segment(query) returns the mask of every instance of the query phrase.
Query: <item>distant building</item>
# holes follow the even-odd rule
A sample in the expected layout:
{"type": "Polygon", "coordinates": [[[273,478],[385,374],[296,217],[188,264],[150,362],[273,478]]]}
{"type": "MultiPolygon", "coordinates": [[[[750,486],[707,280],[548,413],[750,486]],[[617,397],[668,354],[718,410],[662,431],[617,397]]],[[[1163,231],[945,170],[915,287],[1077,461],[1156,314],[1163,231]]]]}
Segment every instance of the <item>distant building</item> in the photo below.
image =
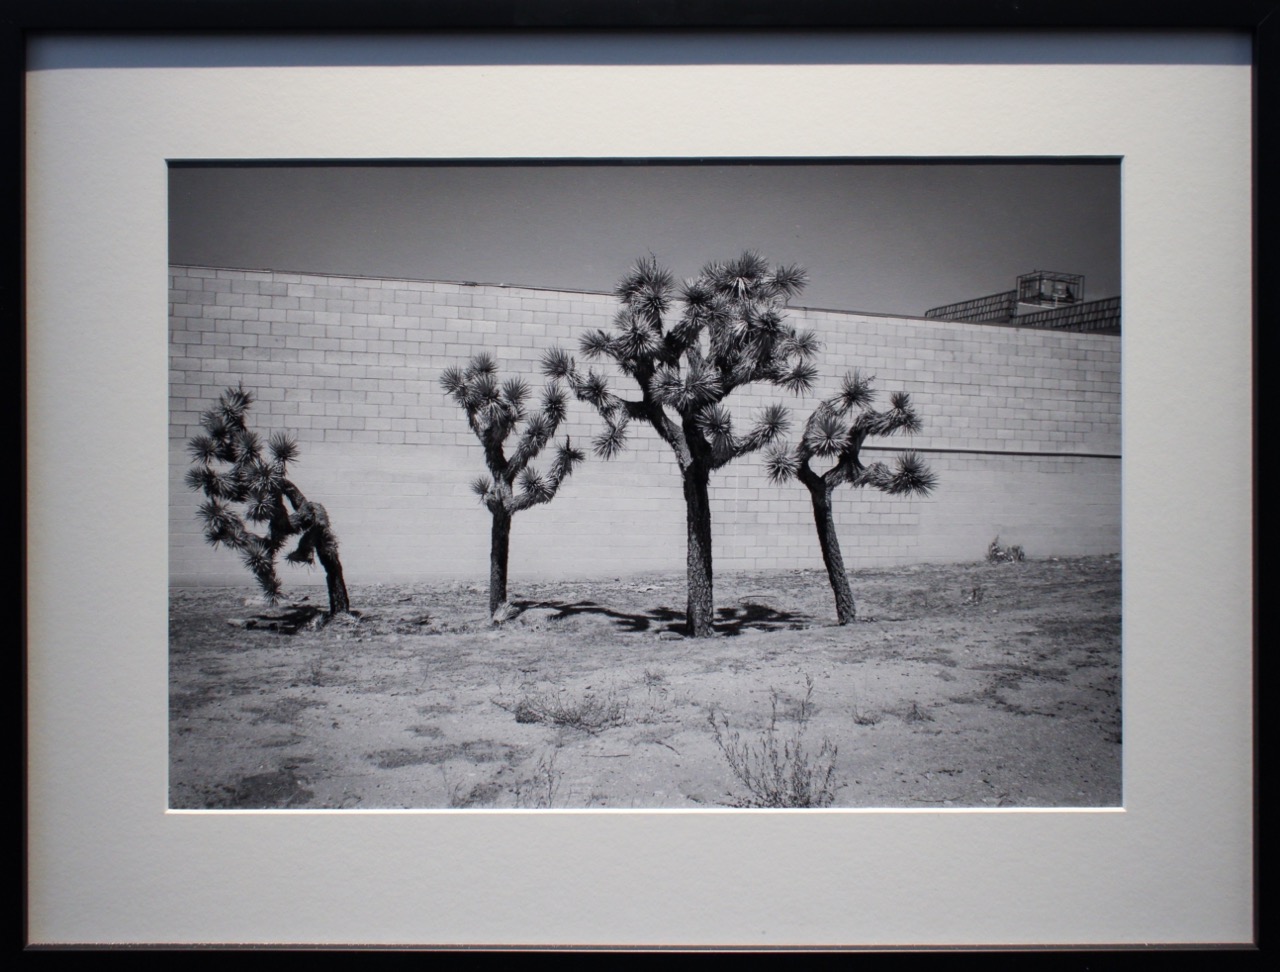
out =
{"type": "Polygon", "coordinates": [[[966,300],[933,308],[925,312],[925,318],[962,322],[976,322],[1006,326],[1112,334],[1120,334],[1120,296],[1084,301],[1084,276],[1075,274],[1038,270],[1018,277],[1016,289],[966,300]]]}

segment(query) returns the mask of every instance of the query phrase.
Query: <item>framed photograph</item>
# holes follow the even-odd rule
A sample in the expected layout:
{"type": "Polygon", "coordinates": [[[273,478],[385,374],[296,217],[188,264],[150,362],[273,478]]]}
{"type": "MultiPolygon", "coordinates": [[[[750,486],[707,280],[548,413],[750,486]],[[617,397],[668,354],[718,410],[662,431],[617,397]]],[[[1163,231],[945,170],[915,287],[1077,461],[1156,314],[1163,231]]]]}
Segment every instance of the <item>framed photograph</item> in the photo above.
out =
{"type": "MultiPolygon", "coordinates": [[[[26,84],[28,942],[37,947],[149,944],[646,948],[1248,947],[1254,940],[1253,60],[1249,32],[462,32],[438,22],[418,33],[271,36],[38,34],[28,38],[26,84]],[[718,600],[697,614],[688,457],[660,433],[630,431],[588,370],[593,349],[621,402],[636,377],[632,299],[659,304],[664,341],[704,298],[727,334],[778,333],[728,428],[700,397],[684,425],[701,449],[742,462],[713,504],[718,600]],[[843,388],[848,421],[875,434],[851,464],[866,487],[834,509],[860,525],[839,527],[863,616],[846,606],[797,481],[799,462],[842,455],[807,416],[843,388]],[[543,468],[499,488],[491,422],[505,407],[513,451],[543,468]],[[805,777],[799,790],[761,782],[770,754],[805,777]],[[776,397],[792,409],[789,437],[760,417],[776,397]],[[807,373],[809,330],[839,359],[807,373]],[[507,562],[494,539],[521,499],[507,562]],[[865,405],[859,382],[874,372],[882,399],[865,405]],[[904,588],[893,569],[931,572],[904,588]]],[[[709,391],[683,349],[668,362],[667,410],[709,391]]]]}

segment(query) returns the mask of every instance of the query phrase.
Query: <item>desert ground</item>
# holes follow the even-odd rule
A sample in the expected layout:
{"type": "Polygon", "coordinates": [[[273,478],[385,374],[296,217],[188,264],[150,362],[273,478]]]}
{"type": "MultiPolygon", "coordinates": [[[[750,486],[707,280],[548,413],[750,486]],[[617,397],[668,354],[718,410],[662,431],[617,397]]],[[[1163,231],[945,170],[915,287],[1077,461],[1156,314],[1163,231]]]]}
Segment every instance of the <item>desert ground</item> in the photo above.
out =
{"type": "Polygon", "coordinates": [[[510,619],[491,624],[484,581],[350,587],[354,614],[324,622],[324,589],[291,586],[307,575],[285,572],[287,602],[267,608],[250,587],[173,589],[170,616],[170,807],[177,809],[713,809],[765,807],[900,808],[1104,807],[1121,805],[1121,562],[1111,556],[866,569],[850,573],[860,620],[840,627],[824,571],[722,572],[716,576],[717,632],[710,640],[683,637],[685,587],[682,573],[593,580],[524,581],[513,564],[510,619]]]}

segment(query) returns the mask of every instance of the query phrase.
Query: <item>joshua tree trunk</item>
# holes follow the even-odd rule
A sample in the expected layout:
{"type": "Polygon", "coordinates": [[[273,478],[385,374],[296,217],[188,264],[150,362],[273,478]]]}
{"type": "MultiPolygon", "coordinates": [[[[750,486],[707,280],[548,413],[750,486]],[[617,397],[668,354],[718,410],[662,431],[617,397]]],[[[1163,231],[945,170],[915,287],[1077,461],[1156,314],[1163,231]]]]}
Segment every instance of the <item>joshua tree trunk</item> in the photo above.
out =
{"type": "Polygon", "coordinates": [[[324,545],[317,550],[317,557],[326,574],[326,579],[329,601],[329,616],[350,613],[350,606],[341,563],[336,553],[330,550],[324,545]]]}
{"type": "MultiPolygon", "coordinates": [[[[289,557],[297,562],[311,563],[313,554],[325,572],[329,603],[329,617],[350,613],[350,604],[338,551],[338,541],[332,531],[326,509],[321,504],[310,502],[292,482],[285,480],[282,485],[282,492],[294,507],[295,513],[293,517],[284,516],[282,523],[273,524],[273,538],[278,526],[287,531],[296,530],[302,534],[297,551],[289,557]]],[[[282,544],[285,536],[281,534],[276,542],[282,544]]],[[[283,516],[283,503],[277,517],[283,516]]]]}
{"type": "Polygon", "coordinates": [[[687,623],[689,636],[699,638],[712,636],[714,607],[713,590],[711,510],[709,500],[709,470],[696,462],[683,470],[683,485],[686,504],[687,535],[687,623]]]}
{"type": "Polygon", "coordinates": [[[813,475],[812,479],[802,476],[810,492],[820,547],[835,600],[839,625],[845,625],[856,619],[855,603],[843,561],[833,515],[831,500],[833,488],[822,481],[821,477],[813,475]]]}
{"type": "Polygon", "coordinates": [[[489,611],[491,617],[507,599],[507,586],[509,547],[512,519],[511,514],[500,508],[492,511],[490,574],[489,611]]]}

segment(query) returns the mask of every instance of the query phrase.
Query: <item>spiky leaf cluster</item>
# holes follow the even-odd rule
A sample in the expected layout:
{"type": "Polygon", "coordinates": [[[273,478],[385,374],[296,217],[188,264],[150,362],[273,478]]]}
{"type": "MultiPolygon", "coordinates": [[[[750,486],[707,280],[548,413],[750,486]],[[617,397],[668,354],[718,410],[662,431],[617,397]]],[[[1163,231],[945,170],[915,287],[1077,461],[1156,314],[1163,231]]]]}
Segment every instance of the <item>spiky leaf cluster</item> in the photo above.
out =
{"type": "Polygon", "coordinates": [[[571,356],[557,347],[545,355],[542,368],[549,378],[567,381],[576,397],[592,405],[606,422],[594,445],[597,454],[608,459],[623,450],[630,419],[647,420],[673,448],[682,467],[700,459],[715,469],[774,440],[786,427],[785,409],[770,407],[746,432],[736,432],[731,414],[720,403],[739,386],[763,381],[799,394],[812,388],[818,372],[812,360],[821,345],[811,331],[795,329],[786,321],[785,306],[807,283],[804,269],[794,266],[772,266],[758,254],[747,252],[733,261],[706,264],[698,276],[677,287],[671,274],[651,255],[636,262],[613,292],[621,304],[611,330],[591,330],[580,339],[579,351],[585,358],[607,360],[639,386],[640,399],[628,400],[612,394],[605,376],[592,370],[581,372],[571,356]]]}
{"type": "Polygon", "coordinates": [[[904,453],[891,469],[881,462],[864,467],[860,459],[860,450],[868,436],[885,437],[900,433],[913,434],[921,430],[922,424],[906,392],[891,394],[889,408],[875,410],[874,378],[853,370],[843,377],[839,391],[819,404],[807,420],[800,441],[794,446],[779,443],[766,454],[766,470],[773,481],[782,482],[798,477],[813,486],[821,484],[829,488],[845,483],[857,487],[870,486],[886,493],[928,495],[936,486],[937,478],[917,452],[904,453]],[[809,466],[812,459],[830,460],[834,465],[820,475],[809,466]]]}
{"type": "Polygon", "coordinates": [[[301,495],[287,478],[288,466],[298,455],[297,442],[282,431],[272,434],[264,446],[262,439],[247,428],[247,415],[254,402],[253,393],[241,386],[224,390],[216,405],[201,416],[202,433],[193,436],[187,444],[192,463],[185,476],[188,488],[203,493],[207,500],[197,510],[206,541],[215,547],[226,546],[237,551],[272,603],[280,596],[280,585],[274,568],[277,555],[289,537],[303,532],[298,549],[288,556],[291,561],[311,563],[309,551],[319,541],[309,531],[310,521],[305,515],[299,519],[301,495]],[[292,517],[285,505],[286,497],[297,508],[292,517]],[[255,532],[248,524],[261,525],[262,532],[255,532]]]}
{"type": "Polygon", "coordinates": [[[504,509],[509,513],[550,501],[584,456],[567,438],[558,448],[550,470],[544,475],[529,464],[548,446],[567,414],[568,396],[554,375],[543,389],[539,409],[530,413],[526,407],[533,390],[521,377],[499,380],[496,362],[486,353],[476,354],[466,367],[446,367],[439,380],[444,391],[464,410],[470,427],[483,447],[490,476],[477,477],[470,486],[484,504],[492,510],[504,509]],[[505,453],[508,438],[516,436],[509,456],[505,453]]]}

